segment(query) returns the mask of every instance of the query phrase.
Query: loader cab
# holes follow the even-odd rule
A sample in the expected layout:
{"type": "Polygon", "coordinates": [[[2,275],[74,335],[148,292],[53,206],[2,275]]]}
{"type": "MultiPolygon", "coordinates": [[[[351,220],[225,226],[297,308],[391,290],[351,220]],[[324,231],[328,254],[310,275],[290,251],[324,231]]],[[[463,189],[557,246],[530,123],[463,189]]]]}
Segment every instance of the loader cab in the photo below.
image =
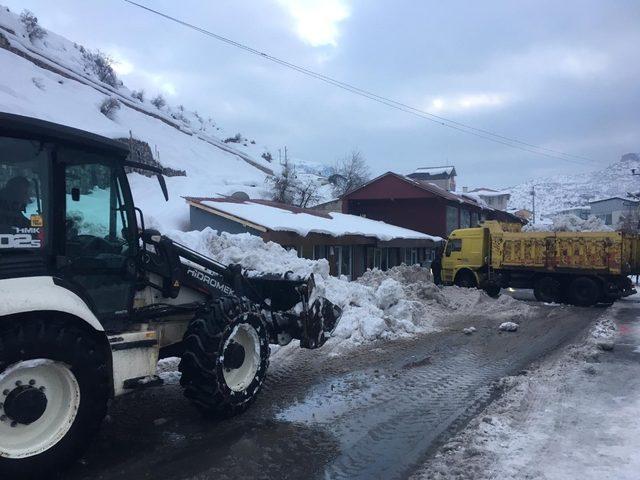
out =
{"type": "Polygon", "coordinates": [[[82,298],[103,323],[129,313],[132,306],[137,272],[135,260],[138,252],[138,236],[134,206],[123,164],[129,154],[126,146],[114,141],[73,129],[34,119],[0,113],[0,278],[52,276],[56,282],[72,290],[82,298]]]}

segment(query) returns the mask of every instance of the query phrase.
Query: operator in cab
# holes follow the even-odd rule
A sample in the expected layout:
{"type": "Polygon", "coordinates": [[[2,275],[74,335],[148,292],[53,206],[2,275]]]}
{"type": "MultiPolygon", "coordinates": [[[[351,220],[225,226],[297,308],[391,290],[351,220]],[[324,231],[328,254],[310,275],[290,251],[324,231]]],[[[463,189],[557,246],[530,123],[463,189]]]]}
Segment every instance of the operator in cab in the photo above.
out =
{"type": "Polygon", "coordinates": [[[24,214],[26,207],[31,202],[30,187],[30,182],[24,176],[15,176],[7,181],[6,185],[0,190],[0,225],[10,227],[26,228],[31,225],[30,221],[24,214]]]}

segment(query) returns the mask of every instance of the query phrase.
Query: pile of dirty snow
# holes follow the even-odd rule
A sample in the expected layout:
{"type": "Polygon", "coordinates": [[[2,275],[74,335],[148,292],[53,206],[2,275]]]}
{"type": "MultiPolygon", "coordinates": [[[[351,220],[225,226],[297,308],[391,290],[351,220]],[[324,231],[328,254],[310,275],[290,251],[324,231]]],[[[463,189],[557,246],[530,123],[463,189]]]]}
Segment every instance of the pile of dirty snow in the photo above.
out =
{"type": "Polygon", "coordinates": [[[287,251],[274,242],[265,242],[259,237],[248,234],[218,233],[208,228],[200,232],[187,232],[173,231],[168,234],[175,240],[202,254],[225,264],[236,263],[242,265],[249,276],[267,272],[282,274],[288,272],[294,277],[305,278],[314,273],[316,285],[315,293],[326,298],[343,309],[343,315],[328,345],[339,351],[381,339],[388,340],[409,337],[438,330],[451,316],[476,314],[479,310],[502,320],[524,319],[533,308],[506,295],[494,300],[480,290],[455,287],[439,287],[433,284],[429,270],[418,266],[397,266],[387,271],[369,270],[356,281],[350,282],[344,277],[340,278],[329,276],[329,266],[327,260],[312,260],[298,257],[295,251],[287,251]]]}
{"type": "Polygon", "coordinates": [[[596,217],[591,217],[586,220],[572,214],[558,216],[553,219],[551,224],[542,224],[538,223],[534,224],[528,224],[523,227],[522,231],[542,231],[565,232],[587,232],[612,231],[612,228],[608,226],[600,219],[596,217]]]}

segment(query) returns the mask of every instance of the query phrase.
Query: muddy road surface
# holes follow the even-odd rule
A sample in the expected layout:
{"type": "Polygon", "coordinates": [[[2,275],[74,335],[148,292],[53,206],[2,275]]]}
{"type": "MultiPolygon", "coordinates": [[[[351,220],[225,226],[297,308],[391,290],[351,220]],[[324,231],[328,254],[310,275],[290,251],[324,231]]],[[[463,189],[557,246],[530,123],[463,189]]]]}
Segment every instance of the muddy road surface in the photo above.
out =
{"type": "Polygon", "coordinates": [[[452,319],[442,331],[406,340],[375,343],[338,356],[330,348],[314,351],[285,348],[273,354],[268,379],[258,399],[248,412],[236,418],[218,422],[204,421],[183,397],[175,375],[175,383],[130,394],[114,401],[100,435],[82,460],[62,477],[70,479],[139,479],[338,478],[405,478],[454,432],[459,429],[500,390],[496,385],[501,377],[522,373],[531,362],[575,339],[604,311],[599,308],[584,309],[565,306],[537,306],[532,316],[522,319],[518,332],[499,332],[499,322],[478,312],[474,317],[452,319]],[[476,326],[476,332],[467,336],[460,331],[467,326],[476,326]]]}

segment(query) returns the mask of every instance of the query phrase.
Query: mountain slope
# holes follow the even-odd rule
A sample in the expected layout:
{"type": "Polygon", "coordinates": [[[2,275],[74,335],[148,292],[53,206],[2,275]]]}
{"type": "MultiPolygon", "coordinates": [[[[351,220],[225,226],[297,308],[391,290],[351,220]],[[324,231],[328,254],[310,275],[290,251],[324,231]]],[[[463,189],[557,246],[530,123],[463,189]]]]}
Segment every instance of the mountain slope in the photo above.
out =
{"type": "Polygon", "coordinates": [[[167,106],[158,108],[147,99],[143,101],[132,96],[133,92],[116,79],[105,78],[96,71],[95,54],[52,32],[46,30],[42,38],[29,39],[29,33],[20,18],[5,7],[0,7],[0,111],[32,116],[86,130],[112,138],[128,138],[131,134],[134,138],[148,143],[152,150],[157,150],[160,162],[163,166],[186,171],[186,177],[171,177],[167,179],[171,197],[169,204],[163,202],[156,180],[136,174],[129,174],[136,202],[155,223],[163,228],[185,228],[188,220],[188,209],[181,196],[211,196],[227,194],[242,190],[255,197],[265,196],[264,180],[275,167],[261,156],[267,150],[241,135],[225,144],[225,132],[211,120],[204,120],[198,113],[167,106]],[[117,100],[120,107],[108,116],[100,112],[102,103],[109,98],[117,100]]]}
{"type": "Polygon", "coordinates": [[[508,189],[511,194],[509,209],[518,209],[525,208],[531,210],[532,206],[531,189],[535,188],[536,213],[538,218],[558,211],[581,206],[587,206],[589,201],[615,196],[626,197],[628,192],[640,192],[640,177],[632,175],[631,170],[640,171],[640,154],[630,153],[622,156],[620,160],[599,171],[589,173],[573,175],[565,175],[552,178],[544,178],[534,179],[508,189]]]}

